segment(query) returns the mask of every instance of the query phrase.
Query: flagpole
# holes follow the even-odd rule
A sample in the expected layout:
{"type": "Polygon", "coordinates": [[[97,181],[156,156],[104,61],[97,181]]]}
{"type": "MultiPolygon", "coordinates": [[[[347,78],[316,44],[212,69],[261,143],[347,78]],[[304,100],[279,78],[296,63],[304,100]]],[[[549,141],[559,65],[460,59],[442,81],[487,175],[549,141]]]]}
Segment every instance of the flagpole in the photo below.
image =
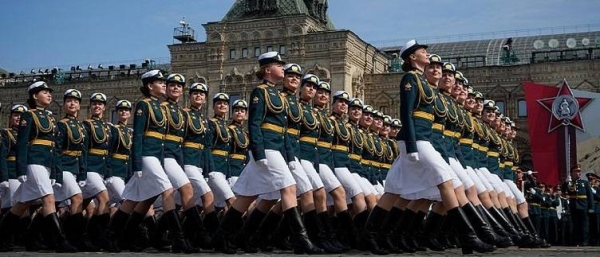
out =
{"type": "Polygon", "coordinates": [[[570,153],[571,148],[569,132],[569,126],[565,124],[563,127],[564,128],[565,146],[565,162],[566,168],[565,166],[566,172],[566,181],[570,181],[571,180],[570,171],[570,166],[571,168],[570,161],[570,153]]]}

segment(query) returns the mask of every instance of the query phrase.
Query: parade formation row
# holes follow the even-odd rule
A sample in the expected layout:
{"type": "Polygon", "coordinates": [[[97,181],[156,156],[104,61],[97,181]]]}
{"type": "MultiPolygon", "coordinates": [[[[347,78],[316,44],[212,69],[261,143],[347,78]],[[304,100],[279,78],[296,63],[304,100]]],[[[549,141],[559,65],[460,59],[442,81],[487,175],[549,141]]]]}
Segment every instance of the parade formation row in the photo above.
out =
{"type": "Polygon", "coordinates": [[[159,69],[143,73],[140,90],[145,98],[134,105],[126,100],[117,101],[119,124],[111,124],[103,120],[107,96],[100,92],[90,95],[91,118],[81,122],[78,116],[83,96],[76,88],[63,93],[65,117],[57,121],[46,108],[52,101],[52,89],[41,80],[28,87],[28,106],[16,105],[11,108],[10,126],[1,132],[2,144],[0,155],[2,218],[0,225],[0,251],[9,251],[22,244],[28,252],[51,248],[59,252],[94,251],[143,251],[148,247],[175,252],[194,253],[201,249],[233,254],[240,249],[248,253],[272,251],[274,247],[300,254],[342,253],[354,249],[380,254],[410,252],[461,247],[463,253],[492,252],[499,247],[547,247],[529,216],[529,207],[524,195],[516,185],[519,157],[512,141],[516,134],[515,123],[501,114],[492,100],[486,100],[451,63],[444,63],[439,55],[427,54],[427,47],[411,40],[400,50],[405,73],[400,84],[400,119],[393,119],[344,91],[331,92],[331,85],[312,74],[303,74],[301,65],[284,62],[277,52],[267,52],[258,58],[260,68],[256,75],[263,82],[253,90],[248,100],[237,100],[231,104],[227,93],[217,93],[212,97],[213,118],[203,116],[209,86],[202,83],[187,85],[184,76],[175,72],[165,77],[159,69]],[[178,105],[187,90],[191,106],[178,105]],[[133,118],[133,129],[126,127],[131,114],[133,118]],[[231,122],[225,119],[231,108],[231,122]]]}

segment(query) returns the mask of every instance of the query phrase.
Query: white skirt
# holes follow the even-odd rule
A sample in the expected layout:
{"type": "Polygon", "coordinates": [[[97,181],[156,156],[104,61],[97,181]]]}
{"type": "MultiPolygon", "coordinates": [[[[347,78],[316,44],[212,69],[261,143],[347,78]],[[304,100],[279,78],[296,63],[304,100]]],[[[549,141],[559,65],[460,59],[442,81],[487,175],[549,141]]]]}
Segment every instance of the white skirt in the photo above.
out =
{"type": "Polygon", "coordinates": [[[198,205],[202,205],[202,201],[201,196],[202,196],[212,191],[208,185],[206,180],[203,175],[203,170],[197,166],[191,165],[184,165],[184,171],[189,180],[193,187],[194,193],[194,202],[198,205]]]}
{"type": "Polygon", "coordinates": [[[174,189],[177,190],[186,184],[190,183],[190,181],[181,167],[174,158],[165,158],[164,161],[164,166],[165,172],[171,183],[174,189]]]}
{"type": "Polygon", "coordinates": [[[82,191],[83,197],[84,199],[88,199],[94,197],[99,193],[103,191],[107,190],[102,177],[99,173],[95,172],[87,172],[87,174],[86,185],[81,189],[82,191]]]}
{"type": "Polygon", "coordinates": [[[123,193],[123,198],[137,202],[143,201],[160,194],[173,187],[172,186],[158,158],[150,156],[142,157],[142,176],[138,177],[135,173],[133,175],[125,186],[123,193]]]}
{"type": "Polygon", "coordinates": [[[398,141],[400,155],[395,160],[387,174],[386,181],[385,192],[404,196],[421,192],[424,196],[435,195],[435,190],[439,196],[438,185],[447,181],[453,180],[453,171],[440,154],[434,148],[430,142],[426,141],[416,141],[418,149],[419,161],[413,162],[408,159],[406,149],[405,141],[398,141]]]}
{"type": "Polygon", "coordinates": [[[371,183],[365,178],[361,177],[358,173],[352,173],[352,175],[359,184],[363,193],[365,196],[372,195],[377,195],[378,193],[371,183]]]}
{"type": "Polygon", "coordinates": [[[14,198],[14,203],[19,202],[28,202],[54,193],[49,176],[50,176],[50,169],[42,165],[30,164],[26,166],[27,172],[27,180],[21,184],[15,193],[14,198]]]}
{"type": "Polygon", "coordinates": [[[338,179],[328,165],[324,164],[319,164],[319,173],[318,173],[324,185],[324,187],[327,193],[328,193],[341,186],[342,185],[338,179]]]}
{"type": "Polygon", "coordinates": [[[471,178],[473,181],[476,188],[478,194],[480,194],[488,191],[485,185],[481,180],[477,174],[477,173],[472,167],[468,166],[466,167],[467,173],[471,178]]]}
{"type": "Polygon", "coordinates": [[[4,209],[5,208],[9,208],[13,206],[14,202],[14,196],[17,190],[21,184],[17,179],[10,179],[8,180],[9,184],[9,187],[2,191],[0,197],[1,201],[1,205],[0,208],[4,209]]]}
{"type": "Polygon", "coordinates": [[[484,171],[480,168],[476,169],[475,168],[476,174],[489,192],[496,190],[494,188],[485,174],[485,171],[484,171]]]}
{"type": "Polygon", "coordinates": [[[228,181],[226,177],[223,173],[217,171],[209,172],[209,177],[208,184],[213,192],[214,196],[214,202],[215,206],[220,207],[225,207],[225,201],[235,196],[228,181]]]}
{"type": "MultiPolygon", "coordinates": [[[[313,190],[311,182],[308,177],[307,173],[305,172],[303,167],[297,157],[295,160],[296,168],[291,170],[293,178],[296,182],[296,195],[299,196],[305,193],[313,190]]],[[[263,194],[259,196],[260,199],[269,200],[276,200],[281,198],[280,191],[274,191],[269,193],[263,194]]]]}
{"type": "Polygon", "coordinates": [[[301,160],[300,162],[312,186],[313,190],[317,190],[323,188],[324,186],[323,181],[314,167],[313,163],[307,160],[301,160]]]}
{"type": "Polygon", "coordinates": [[[486,177],[494,189],[498,194],[503,193],[504,193],[504,184],[497,175],[491,173],[487,168],[484,167],[480,168],[480,169],[486,177]]]}
{"type": "Polygon", "coordinates": [[[106,184],[106,187],[108,191],[109,197],[109,206],[118,206],[123,199],[123,193],[125,186],[124,180],[120,177],[116,176],[112,176],[114,177],[111,177],[111,183],[106,184]]]}
{"type": "Polygon", "coordinates": [[[347,198],[351,198],[363,192],[360,186],[360,185],[354,177],[353,177],[348,168],[342,167],[337,167],[339,168],[334,168],[334,171],[337,178],[344,188],[347,196],[347,198]]]}
{"type": "Polygon", "coordinates": [[[75,177],[71,172],[67,171],[63,171],[63,182],[60,187],[54,187],[55,197],[55,201],[57,202],[61,202],[66,200],[77,194],[81,194],[83,192],[82,191],[77,182],[75,177]]]}
{"type": "Polygon", "coordinates": [[[518,189],[515,183],[511,180],[504,180],[505,183],[509,189],[512,193],[515,198],[518,205],[525,203],[526,201],[524,194],[518,189]]]}
{"type": "Polygon", "coordinates": [[[471,178],[467,173],[467,172],[460,163],[457,159],[451,157],[450,159],[449,157],[449,164],[452,169],[459,179],[463,185],[465,189],[467,189],[473,186],[474,182],[471,178]]]}
{"type": "Polygon", "coordinates": [[[296,184],[291,172],[285,160],[280,152],[275,150],[267,149],[265,151],[268,167],[264,167],[257,164],[253,157],[251,152],[249,152],[249,162],[240,175],[232,190],[237,194],[244,196],[255,196],[279,190],[296,184]]]}

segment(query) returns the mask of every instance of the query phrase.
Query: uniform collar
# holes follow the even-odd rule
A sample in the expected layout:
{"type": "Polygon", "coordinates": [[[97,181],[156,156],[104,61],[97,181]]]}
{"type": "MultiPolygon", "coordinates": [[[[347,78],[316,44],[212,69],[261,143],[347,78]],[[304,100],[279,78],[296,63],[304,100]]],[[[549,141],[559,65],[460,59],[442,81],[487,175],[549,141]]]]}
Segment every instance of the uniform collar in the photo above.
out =
{"type": "Polygon", "coordinates": [[[263,84],[265,84],[269,86],[270,87],[276,86],[275,85],[275,83],[273,83],[265,79],[263,80],[263,84]]]}
{"type": "Polygon", "coordinates": [[[64,117],[70,119],[76,119],[76,117],[72,115],[68,114],[64,117]]]}
{"type": "Polygon", "coordinates": [[[121,122],[123,121],[119,121],[118,124],[118,125],[125,126],[128,124],[121,122]]]}
{"type": "Polygon", "coordinates": [[[296,90],[293,90],[293,91],[290,89],[284,86],[282,91],[285,93],[293,95],[296,93],[296,90]]]}
{"type": "Polygon", "coordinates": [[[154,101],[158,101],[159,99],[158,98],[154,96],[150,96],[149,98],[154,101]]]}
{"type": "Polygon", "coordinates": [[[215,114],[214,117],[215,118],[220,120],[224,120],[225,117],[223,116],[219,116],[215,114]]]}
{"type": "Polygon", "coordinates": [[[98,121],[100,120],[100,117],[94,116],[92,116],[91,119],[98,121]]]}
{"type": "Polygon", "coordinates": [[[45,111],[45,108],[37,106],[35,109],[41,111],[45,111]]]}
{"type": "Polygon", "coordinates": [[[231,125],[240,126],[241,128],[242,125],[243,124],[232,120],[231,124],[230,122],[231,125]]]}
{"type": "Polygon", "coordinates": [[[168,98],[167,97],[167,102],[171,103],[169,104],[177,105],[178,102],[172,99],[168,98]]]}

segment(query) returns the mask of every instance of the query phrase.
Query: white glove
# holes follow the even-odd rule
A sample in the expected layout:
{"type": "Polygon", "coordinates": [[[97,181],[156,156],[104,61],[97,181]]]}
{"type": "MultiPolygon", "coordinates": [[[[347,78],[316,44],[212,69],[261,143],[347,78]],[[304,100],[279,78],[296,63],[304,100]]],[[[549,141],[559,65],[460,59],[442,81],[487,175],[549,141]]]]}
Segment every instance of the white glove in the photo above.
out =
{"type": "Polygon", "coordinates": [[[589,213],[594,213],[594,210],[593,209],[589,209],[588,212],[589,213]]]}
{"type": "Polygon", "coordinates": [[[413,162],[417,162],[419,161],[419,157],[418,152],[413,152],[415,153],[409,153],[408,156],[409,161],[413,162]]]}
{"type": "Polygon", "coordinates": [[[0,183],[0,190],[1,190],[9,188],[9,183],[8,181],[4,181],[0,183]]]}
{"type": "Polygon", "coordinates": [[[53,187],[57,188],[61,188],[63,186],[59,183],[55,183],[54,182],[53,187]]]}
{"type": "Polygon", "coordinates": [[[54,186],[56,183],[56,179],[51,179],[50,182],[51,182],[51,186],[54,186]]]}
{"type": "Polygon", "coordinates": [[[107,185],[112,183],[113,181],[113,177],[111,177],[107,178],[105,181],[104,179],[104,184],[107,185]]]}
{"type": "Polygon", "coordinates": [[[288,163],[288,168],[289,166],[290,170],[295,170],[296,168],[296,162],[294,161],[292,161],[288,163]]]}
{"type": "Polygon", "coordinates": [[[532,175],[533,173],[533,171],[532,170],[528,170],[527,173],[528,175],[532,175]]]}
{"type": "Polygon", "coordinates": [[[86,186],[86,181],[79,181],[78,184],[80,188],[82,188],[86,186]]]}
{"type": "Polygon", "coordinates": [[[268,168],[268,163],[267,159],[261,159],[255,162],[260,166],[264,166],[262,167],[268,168]]]}
{"type": "Polygon", "coordinates": [[[138,178],[141,178],[142,176],[142,171],[136,171],[134,172],[136,176],[137,175],[138,178]]]}
{"type": "Polygon", "coordinates": [[[18,179],[19,182],[24,183],[27,181],[27,176],[25,175],[21,175],[23,176],[19,176],[18,179]]]}
{"type": "Polygon", "coordinates": [[[536,192],[536,190],[532,188],[531,187],[529,191],[531,194],[535,194],[536,192]]]}
{"type": "Polygon", "coordinates": [[[596,191],[593,187],[591,190],[593,194],[596,194],[596,191]]]}

